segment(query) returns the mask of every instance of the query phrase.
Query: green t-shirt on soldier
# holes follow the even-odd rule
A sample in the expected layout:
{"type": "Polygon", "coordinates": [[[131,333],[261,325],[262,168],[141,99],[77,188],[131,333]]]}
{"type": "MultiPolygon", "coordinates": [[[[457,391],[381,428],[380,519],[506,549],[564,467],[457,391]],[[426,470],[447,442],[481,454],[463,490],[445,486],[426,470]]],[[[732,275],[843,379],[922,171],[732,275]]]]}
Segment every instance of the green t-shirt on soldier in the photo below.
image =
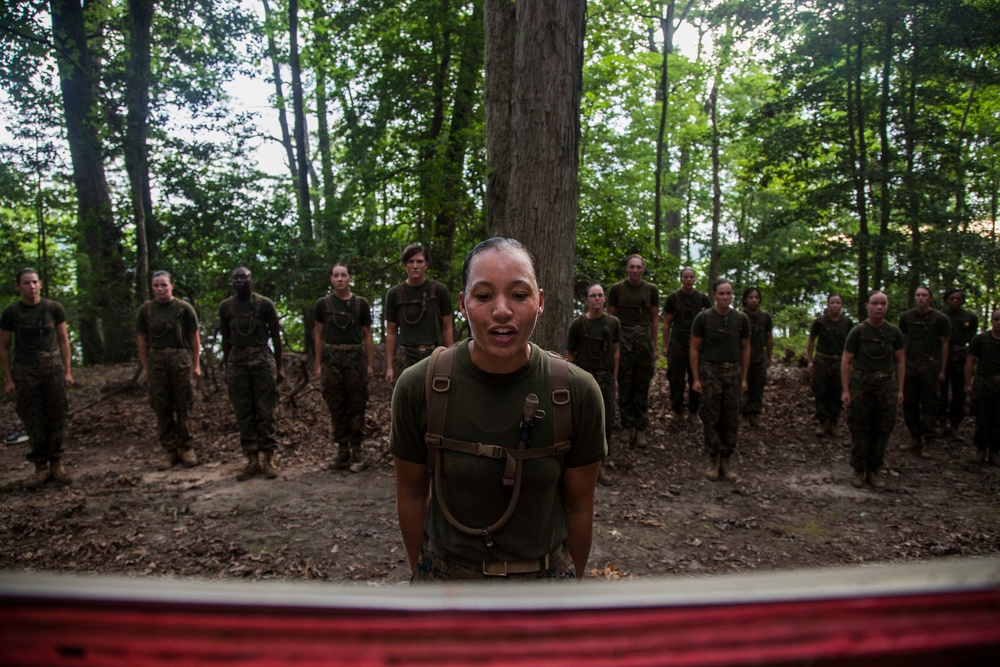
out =
{"type": "Polygon", "coordinates": [[[317,300],[314,309],[314,317],[315,321],[323,324],[323,333],[324,343],[334,345],[346,345],[363,344],[364,338],[363,327],[370,327],[372,323],[371,309],[367,300],[362,297],[353,294],[347,301],[332,295],[317,300]]]}
{"type": "Polygon", "coordinates": [[[853,354],[853,369],[861,372],[889,374],[895,372],[895,351],[903,349],[904,345],[903,336],[899,328],[887,322],[877,328],[865,321],[855,327],[849,334],[845,343],[844,351],[853,354]]]}
{"type": "Polygon", "coordinates": [[[198,329],[197,316],[192,306],[183,300],[174,298],[168,303],[162,304],[155,300],[147,301],[138,309],[136,317],[136,332],[146,337],[150,349],[182,348],[190,349],[190,335],[198,329]]]}
{"type": "MultiPolygon", "coordinates": [[[[530,392],[538,395],[540,411],[553,416],[548,355],[533,343],[528,364],[512,374],[491,374],[478,369],[470,360],[468,339],[457,344],[445,422],[445,437],[517,449],[524,399],[530,392]]],[[[531,560],[549,553],[568,536],[560,493],[561,466],[556,456],[523,461],[523,482],[517,506],[510,520],[495,535],[495,554],[488,553],[482,537],[466,535],[451,527],[441,511],[433,488],[424,528],[428,538],[449,554],[472,561],[531,560]]],[[[458,521],[468,526],[487,526],[496,521],[508,507],[511,489],[502,485],[506,461],[456,452],[444,451],[441,469],[449,509],[458,521]]],[[[428,464],[428,451],[424,439],[427,421],[425,386],[428,360],[424,360],[403,371],[393,394],[389,451],[403,461],[423,465],[428,464]]],[[[594,378],[584,371],[570,364],[570,388],[573,429],[572,445],[562,464],[568,468],[586,466],[603,460],[606,455],[603,421],[603,398],[594,378]]],[[[534,421],[531,448],[548,447],[554,443],[553,419],[546,417],[534,421]]]]}
{"type": "Polygon", "coordinates": [[[753,314],[743,311],[750,323],[750,336],[751,362],[761,362],[765,360],[767,335],[773,332],[773,317],[766,311],[759,310],[753,314]]]}
{"type": "Polygon", "coordinates": [[[219,306],[218,313],[220,321],[228,320],[230,328],[230,344],[235,349],[254,347],[267,347],[270,336],[268,322],[278,317],[274,303],[266,297],[253,293],[249,301],[245,303],[241,301],[235,296],[225,299],[219,306]]]}
{"type": "Polygon", "coordinates": [[[700,360],[713,363],[742,363],[740,340],[750,338],[750,322],[745,313],[733,309],[725,315],[719,314],[714,308],[700,312],[695,318],[691,327],[691,335],[700,338],[704,341],[700,353],[700,360]]]}
{"type": "Polygon", "coordinates": [[[621,332],[619,319],[606,313],[599,318],[590,320],[585,314],[574,319],[569,326],[567,349],[575,354],[573,363],[589,372],[604,371],[613,372],[615,364],[614,345],[620,342],[621,332]]]}
{"type": "Polygon", "coordinates": [[[670,339],[677,342],[684,343],[689,342],[692,324],[697,314],[711,307],[711,302],[707,295],[695,290],[690,294],[686,294],[681,290],[675,290],[665,299],[664,314],[671,316],[670,333],[670,339]]]}
{"type": "Polygon", "coordinates": [[[617,316],[622,326],[651,326],[651,308],[659,308],[659,296],[657,286],[644,280],[637,285],[633,285],[627,281],[615,283],[611,288],[608,295],[608,307],[617,309],[617,316]]]}
{"type": "Polygon", "coordinates": [[[976,335],[970,344],[969,354],[977,358],[976,369],[976,376],[996,377],[1000,375],[1000,340],[992,336],[990,331],[976,335]]]}
{"type": "Polygon", "coordinates": [[[0,315],[0,328],[13,332],[13,344],[11,350],[13,358],[26,357],[41,353],[59,352],[57,329],[58,325],[66,321],[66,314],[62,305],[42,297],[36,305],[27,305],[20,301],[6,308],[0,315]]]}
{"type": "Polygon", "coordinates": [[[444,284],[429,279],[419,286],[413,287],[404,282],[388,290],[385,302],[385,315],[386,321],[397,325],[397,344],[407,346],[436,346],[444,343],[441,328],[443,318],[453,316],[452,305],[449,292],[444,284]],[[399,298],[402,290],[402,302],[399,298]]]}
{"type": "Polygon", "coordinates": [[[920,313],[915,308],[903,313],[900,318],[899,330],[905,335],[904,342],[905,351],[908,358],[941,359],[941,338],[950,336],[951,331],[950,322],[945,315],[933,308],[924,313],[920,313]]]}
{"type": "Polygon", "coordinates": [[[809,335],[816,340],[816,351],[821,354],[835,356],[842,356],[847,337],[854,326],[853,322],[848,316],[843,315],[837,320],[833,320],[828,313],[824,313],[813,322],[809,335]]]}

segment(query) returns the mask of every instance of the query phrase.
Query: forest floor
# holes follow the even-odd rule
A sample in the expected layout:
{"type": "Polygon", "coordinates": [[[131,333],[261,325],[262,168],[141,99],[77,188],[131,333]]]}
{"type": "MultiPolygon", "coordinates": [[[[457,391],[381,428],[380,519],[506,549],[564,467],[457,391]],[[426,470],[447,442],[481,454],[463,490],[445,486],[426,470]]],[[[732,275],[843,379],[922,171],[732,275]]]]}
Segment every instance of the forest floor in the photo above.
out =
{"type": "MultiPolygon", "coordinates": [[[[64,459],[74,484],[28,491],[22,485],[32,471],[25,444],[0,444],[0,570],[37,571],[239,579],[311,579],[393,586],[408,581],[409,574],[396,520],[393,470],[387,450],[390,391],[379,375],[372,381],[364,452],[371,465],[358,472],[326,470],[333,454],[328,413],[315,381],[302,385],[302,359],[289,354],[288,376],[277,418],[279,434],[278,480],[235,481],[242,464],[236,426],[221,377],[210,372],[198,384],[193,424],[200,466],[156,471],[163,456],[155,441],[153,417],[145,389],[134,384],[135,365],[78,369],[70,400],[71,415],[64,459]]],[[[646,450],[629,449],[618,432],[611,445],[612,485],[597,488],[594,542],[587,577],[603,579],[761,571],[879,562],[906,562],[952,556],[1000,553],[1000,468],[965,463],[973,424],[966,418],[959,440],[942,441],[928,460],[898,451],[908,437],[900,420],[889,446],[885,490],[851,488],[848,436],[815,438],[812,397],[804,367],[772,367],[761,427],[741,429],[735,465],[740,477],[736,483],[707,482],[700,425],[670,421],[663,370],[658,372],[652,390],[652,442],[646,450]]],[[[0,403],[0,436],[20,431],[12,400],[0,403]]]]}

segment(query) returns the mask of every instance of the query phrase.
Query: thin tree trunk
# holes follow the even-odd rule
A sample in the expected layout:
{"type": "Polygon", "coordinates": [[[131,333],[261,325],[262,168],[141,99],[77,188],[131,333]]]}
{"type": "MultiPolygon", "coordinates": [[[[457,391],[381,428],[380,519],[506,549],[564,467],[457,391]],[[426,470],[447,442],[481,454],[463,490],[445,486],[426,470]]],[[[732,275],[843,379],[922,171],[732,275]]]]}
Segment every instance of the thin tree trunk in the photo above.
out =
{"type": "Polygon", "coordinates": [[[268,52],[272,67],[272,75],[275,87],[275,102],[278,112],[278,119],[281,132],[281,141],[286,153],[287,161],[293,181],[298,183],[298,172],[292,139],[289,129],[287,118],[286,98],[283,92],[283,83],[277,46],[274,37],[275,30],[268,0],[262,0],[265,18],[265,31],[267,38],[268,52]]]}
{"type": "Polygon", "coordinates": [[[290,57],[293,97],[294,136],[298,177],[296,181],[300,237],[304,242],[311,242],[313,238],[309,184],[309,174],[307,132],[298,38],[298,0],[289,0],[289,23],[290,57]]]}
{"type": "Polygon", "coordinates": [[[717,112],[717,102],[718,82],[715,83],[710,94],[709,106],[711,126],[711,155],[713,194],[711,243],[710,247],[709,284],[713,283],[718,277],[721,252],[719,248],[719,230],[721,223],[721,193],[719,147],[719,136],[717,112]]]}
{"type": "Polygon", "coordinates": [[[859,149],[859,143],[863,148],[863,113],[860,109],[861,105],[861,91],[856,88],[853,59],[851,55],[852,45],[848,44],[845,49],[846,61],[845,66],[847,90],[848,151],[855,198],[855,207],[858,218],[859,228],[855,241],[858,254],[858,275],[856,316],[863,319],[865,315],[865,307],[869,285],[869,250],[871,243],[867,212],[867,206],[865,194],[865,161],[863,150],[859,149]]]}
{"type": "Polygon", "coordinates": [[[151,242],[156,240],[148,227],[152,212],[146,202],[149,197],[148,136],[150,66],[151,28],[154,11],[154,0],[129,0],[128,63],[126,69],[127,120],[124,144],[124,160],[129,179],[133,213],[137,239],[138,263],[136,274],[137,293],[143,301],[150,299],[150,266],[154,253],[151,242]]]}
{"type": "Polygon", "coordinates": [[[486,226],[490,234],[498,233],[506,226],[507,210],[512,164],[512,105],[514,97],[515,66],[514,62],[517,4],[509,0],[485,0],[484,23],[484,83],[487,166],[485,208],[486,226]]]}
{"type": "Polygon", "coordinates": [[[100,27],[95,20],[88,22],[80,0],[52,0],[50,5],[53,34],[77,199],[79,237],[77,263],[77,280],[81,298],[79,327],[84,364],[126,361],[132,355],[131,292],[123,256],[122,235],[115,223],[110,192],[104,169],[103,150],[99,133],[98,64],[91,51],[90,40],[100,27]]]}

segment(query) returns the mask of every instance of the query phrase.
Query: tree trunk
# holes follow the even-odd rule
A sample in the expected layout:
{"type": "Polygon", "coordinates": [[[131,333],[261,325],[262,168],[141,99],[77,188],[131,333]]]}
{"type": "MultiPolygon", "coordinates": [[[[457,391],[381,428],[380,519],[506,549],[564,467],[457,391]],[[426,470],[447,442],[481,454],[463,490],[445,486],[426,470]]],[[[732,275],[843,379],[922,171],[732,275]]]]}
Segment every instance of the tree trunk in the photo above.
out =
{"type": "Polygon", "coordinates": [[[289,0],[288,14],[289,18],[290,59],[293,96],[294,138],[298,179],[296,183],[300,237],[303,242],[311,243],[313,239],[309,185],[309,173],[307,133],[298,38],[298,0],[289,0]]]}
{"type": "MultiPolygon", "coordinates": [[[[659,20],[663,39],[661,73],[657,95],[660,101],[660,113],[656,146],[656,162],[654,176],[655,183],[654,200],[654,239],[656,252],[661,253],[662,217],[664,180],[669,181],[670,170],[669,165],[669,146],[667,142],[666,127],[669,96],[669,56],[673,51],[674,16],[675,2],[671,0],[667,4],[667,15],[659,20]]],[[[666,231],[668,242],[668,253],[680,260],[680,223],[681,219],[679,207],[673,205],[666,215],[666,231]]]]}
{"type": "MultiPolygon", "coordinates": [[[[546,349],[562,350],[566,328],[572,316],[576,218],[578,203],[578,151],[580,139],[579,113],[581,97],[585,0],[522,0],[516,4],[516,21],[511,122],[512,161],[504,216],[496,233],[519,239],[539,258],[539,283],[546,293],[546,313],[539,323],[534,339],[546,349]]],[[[487,24],[488,39],[496,35],[495,31],[487,24]]]]}
{"type": "Polygon", "coordinates": [[[512,163],[511,122],[515,74],[514,55],[515,51],[516,3],[509,0],[485,0],[484,25],[485,36],[484,49],[484,93],[485,101],[487,166],[485,206],[486,227],[490,234],[498,234],[505,226],[512,163]]]}
{"type": "Polygon", "coordinates": [[[79,0],[51,0],[53,34],[78,206],[78,224],[79,232],[77,278],[81,301],[79,325],[84,364],[127,361],[134,350],[131,321],[131,293],[123,257],[122,234],[115,224],[110,191],[104,170],[103,149],[99,134],[100,122],[97,90],[98,64],[92,53],[88,35],[100,34],[100,26],[85,13],[79,0]]]}
{"type": "Polygon", "coordinates": [[[154,246],[157,238],[150,228],[152,218],[147,139],[148,135],[150,69],[151,29],[154,10],[153,0],[129,0],[128,63],[126,69],[127,120],[124,144],[124,159],[129,181],[137,242],[138,264],[135,278],[137,293],[143,301],[150,299],[150,267],[155,258],[154,246]]]}
{"type": "MultiPolygon", "coordinates": [[[[316,233],[319,238],[333,239],[337,231],[335,218],[333,212],[337,194],[336,189],[328,116],[327,69],[330,60],[325,55],[329,50],[329,31],[325,29],[318,29],[313,33],[316,44],[316,53],[314,67],[316,83],[317,142],[321,166],[322,203],[316,210],[317,220],[316,233]]],[[[314,11],[314,21],[317,27],[323,26],[327,18],[327,13],[321,2],[314,11]]]]}
{"type": "Polygon", "coordinates": [[[263,0],[263,6],[265,18],[265,32],[267,37],[268,53],[271,63],[276,95],[275,102],[278,113],[279,126],[281,130],[281,141],[285,151],[288,164],[293,181],[297,183],[298,179],[298,172],[292,139],[287,119],[286,98],[283,92],[283,83],[277,46],[274,37],[275,30],[268,0],[263,0]]]}
{"type": "Polygon", "coordinates": [[[708,275],[710,286],[718,277],[721,252],[719,245],[719,230],[721,222],[721,197],[718,120],[717,105],[718,81],[713,86],[709,100],[709,109],[711,125],[712,200],[712,217],[710,251],[710,261],[708,275]]]}
{"type": "Polygon", "coordinates": [[[854,239],[858,254],[858,276],[856,316],[860,319],[865,318],[869,278],[869,250],[871,243],[867,212],[867,202],[865,194],[865,182],[866,166],[864,132],[864,120],[859,77],[855,77],[854,68],[860,68],[860,64],[855,65],[851,54],[853,45],[849,43],[845,48],[846,62],[848,141],[848,151],[855,198],[855,205],[859,226],[858,233],[854,239]]]}

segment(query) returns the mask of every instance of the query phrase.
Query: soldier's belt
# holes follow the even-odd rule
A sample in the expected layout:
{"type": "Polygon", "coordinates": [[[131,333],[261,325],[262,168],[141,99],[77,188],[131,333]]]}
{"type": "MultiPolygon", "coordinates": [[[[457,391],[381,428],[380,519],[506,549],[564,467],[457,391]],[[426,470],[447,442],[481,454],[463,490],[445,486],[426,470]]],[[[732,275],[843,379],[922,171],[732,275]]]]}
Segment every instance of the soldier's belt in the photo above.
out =
{"type": "Polygon", "coordinates": [[[506,576],[512,574],[530,574],[548,570],[551,563],[557,559],[563,548],[561,543],[541,558],[521,561],[477,561],[450,554],[428,538],[427,549],[440,556],[461,565],[478,569],[481,565],[483,574],[487,576],[506,576]]]}
{"type": "Polygon", "coordinates": [[[831,354],[816,352],[814,357],[829,360],[840,360],[842,357],[842,355],[835,354],[831,354]]]}
{"type": "Polygon", "coordinates": [[[363,349],[363,343],[349,344],[341,344],[325,343],[324,345],[327,349],[336,350],[346,350],[363,349]]]}
{"type": "Polygon", "coordinates": [[[149,350],[150,354],[154,353],[170,355],[188,352],[188,349],[185,347],[154,347],[149,350]]]}
{"type": "Polygon", "coordinates": [[[41,351],[39,352],[24,354],[16,354],[13,358],[13,363],[25,365],[36,364],[54,359],[61,359],[61,353],[58,351],[41,351]]]}
{"type": "Polygon", "coordinates": [[[854,370],[851,375],[855,375],[872,378],[879,380],[889,379],[895,377],[895,373],[893,372],[868,371],[854,370]]]}
{"type": "Polygon", "coordinates": [[[651,328],[649,324],[642,324],[638,325],[622,325],[622,329],[647,329],[651,328]]]}
{"type": "Polygon", "coordinates": [[[437,346],[432,344],[433,345],[413,345],[401,344],[399,346],[407,349],[416,350],[421,353],[429,351],[433,351],[437,346]]]}

